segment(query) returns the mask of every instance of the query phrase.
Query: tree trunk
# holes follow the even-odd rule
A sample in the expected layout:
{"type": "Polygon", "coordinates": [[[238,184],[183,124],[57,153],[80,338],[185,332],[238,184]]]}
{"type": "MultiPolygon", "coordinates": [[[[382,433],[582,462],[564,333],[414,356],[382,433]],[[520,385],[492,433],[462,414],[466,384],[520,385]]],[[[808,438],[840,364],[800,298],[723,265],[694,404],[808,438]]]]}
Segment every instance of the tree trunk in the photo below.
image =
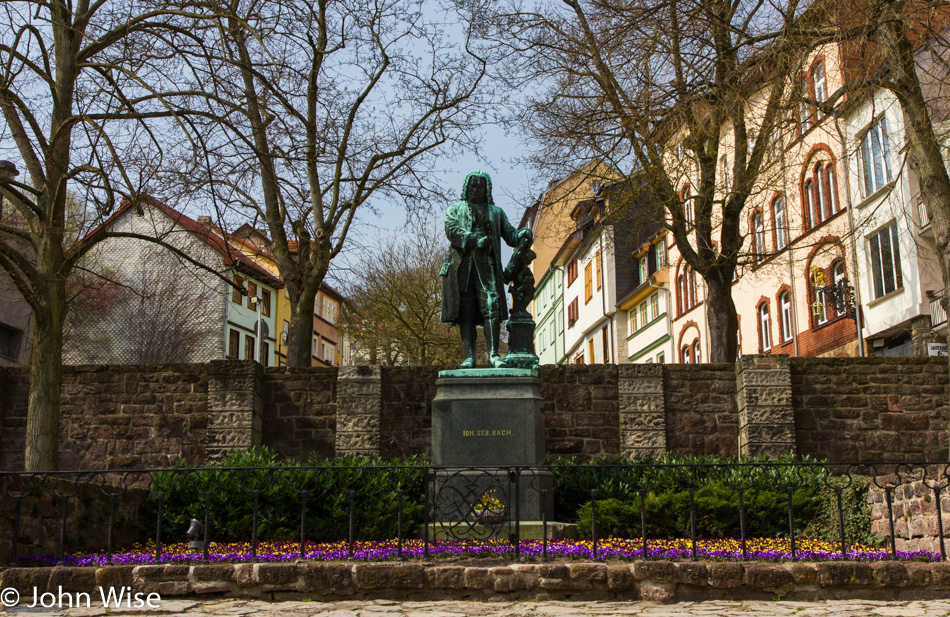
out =
{"type": "Polygon", "coordinates": [[[59,420],[62,380],[62,359],[63,325],[65,314],[65,284],[61,281],[54,281],[45,288],[44,311],[33,315],[34,340],[30,366],[30,389],[28,405],[25,459],[25,470],[30,471],[54,471],[58,469],[58,452],[59,420]]]}
{"type": "Polygon", "coordinates": [[[288,346],[287,365],[294,367],[304,367],[311,366],[314,311],[315,305],[315,294],[302,293],[296,304],[294,303],[288,335],[288,346]]]}
{"type": "Polygon", "coordinates": [[[731,280],[723,281],[723,277],[713,273],[705,279],[707,284],[706,311],[708,323],[709,361],[731,363],[736,361],[738,346],[738,319],[734,302],[731,292],[731,280]]]}

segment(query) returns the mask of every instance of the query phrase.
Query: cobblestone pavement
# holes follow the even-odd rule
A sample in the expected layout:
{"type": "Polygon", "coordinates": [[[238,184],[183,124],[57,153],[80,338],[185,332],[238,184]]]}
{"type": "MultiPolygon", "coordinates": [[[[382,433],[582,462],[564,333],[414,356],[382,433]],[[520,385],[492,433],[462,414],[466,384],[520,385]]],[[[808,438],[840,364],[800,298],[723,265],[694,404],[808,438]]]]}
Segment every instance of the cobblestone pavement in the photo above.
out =
{"type": "Polygon", "coordinates": [[[591,616],[672,617],[677,616],[710,617],[950,617],[950,600],[883,602],[856,600],[842,600],[819,602],[712,601],[700,602],[683,602],[667,605],[638,602],[564,602],[560,601],[494,602],[440,601],[416,602],[402,602],[383,600],[360,602],[274,602],[239,600],[163,600],[159,609],[101,608],[97,607],[60,610],[19,607],[0,611],[3,616],[38,615],[77,617],[92,617],[126,615],[153,615],[161,617],[180,615],[191,617],[455,617],[558,617],[591,616]]]}

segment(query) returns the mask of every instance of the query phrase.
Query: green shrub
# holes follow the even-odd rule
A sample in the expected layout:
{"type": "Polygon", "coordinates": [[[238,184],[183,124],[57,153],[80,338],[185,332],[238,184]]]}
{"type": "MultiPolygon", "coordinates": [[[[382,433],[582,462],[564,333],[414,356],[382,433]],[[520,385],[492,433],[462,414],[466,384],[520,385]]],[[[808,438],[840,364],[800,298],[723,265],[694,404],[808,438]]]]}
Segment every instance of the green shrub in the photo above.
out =
{"type": "Polygon", "coordinates": [[[813,519],[804,532],[805,536],[832,542],[840,542],[840,527],[836,487],[842,489],[842,509],[846,541],[850,544],[861,543],[870,546],[883,546],[886,539],[878,534],[871,534],[871,509],[867,500],[870,483],[870,477],[854,475],[850,480],[846,477],[832,478],[828,485],[822,485],[817,492],[819,506],[813,519]]]}
{"type": "Polygon", "coordinates": [[[817,490],[827,473],[822,466],[794,464],[817,462],[807,457],[796,459],[790,455],[775,460],[761,459],[743,459],[743,463],[775,463],[779,465],[748,466],[735,466],[736,461],[709,456],[667,454],[656,458],[625,459],[618,457],[601,457],[585,463],[575,457],[554,459],[549,462],[555,478],[554,508],[556,521],[577,522],[579,507],[592,499],[591,489],[596,490],[596,499],[601,500],[613,498],[639,502],[638,491],[644,489],[655,495],[686,490],[690,488],[698,490],[717,483],[730,487],[746,487],[754,491],[776,490],[782,495],[787,507],[787,494],[784,487],[811,487],[817,490]]]}
{"type": "MultiPolygon", "coordinates": [[[[710,538],[737,537],[741,536],[739,501],[739,491],[722,482],[715,482],[694,492],[697,537],[710,538]]],[[[690,536],[690,498],[688,490],[647,493],[645,500],[647,536],[651,538],[677,538],[690,536]]],[[[788,495],[786,491],[752,489],[743,492],[747,537],[782,537],[788,535],[788,495]]],[[[623,500],[612,498],[597,501],[597,528],[599,537],[613,537],[636,538],[642,536],[640,496],[631,496],[623,500]]],[[[801,531],[812,518],[817,508],[814,489],[809,487],[794,491],[792,502],[796,529],[801,531]]],[[[578,532],[581,537],[591,537],[591,502],[586,502],[578,511],[578,532]]]]}
{"type": "Polygon", "coordinates": [[[352,456],[329,460],[310,460],[308,465],[328,467],[324,469],[307,469],[295,461],[278,460],[275,452],[266,448],[253,448],[247,452],[232,454],[218,466],[208,465],[198,471],[184,472],[169,471],[156,474],[150,495],[143,509],[143,525],[154,530],[157,514],[157,492],[164,493],[162,505],[163,540],[167,542],[183,541],[191,518],[204,522],[205,492],[210,493],[210,538],[216,541],[248,541],[252,538],[254,491],[258,493],[258,538],[272,540],[299,540],[302,491],[307,490],[306,532],[308,541],[335,541],[348,537],[349,515],[349,490],[354,491],[354,528],[358,539],[385,540],[397,535],[398,489],[404,490],[403,517],[403,535],[422,517],[424,472],[420,469],[401,469],[397,467],[427,464],[423,457],[414,457],[401,461],[384,462],[352,456]],[[278,469],[251,469],[256,467],[269,467],[278,469]]]}

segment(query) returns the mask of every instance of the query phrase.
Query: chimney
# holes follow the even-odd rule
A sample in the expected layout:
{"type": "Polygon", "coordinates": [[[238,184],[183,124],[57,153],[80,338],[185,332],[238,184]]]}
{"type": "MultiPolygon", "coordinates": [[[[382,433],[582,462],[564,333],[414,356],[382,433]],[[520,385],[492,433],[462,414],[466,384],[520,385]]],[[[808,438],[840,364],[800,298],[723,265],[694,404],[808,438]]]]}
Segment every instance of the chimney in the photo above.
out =
{"type": "Polygon", "coordinates": [[[210,229],[211,227],[211,216],[200,216],[196,219],[198,223],[203,226],[210,229]]]}

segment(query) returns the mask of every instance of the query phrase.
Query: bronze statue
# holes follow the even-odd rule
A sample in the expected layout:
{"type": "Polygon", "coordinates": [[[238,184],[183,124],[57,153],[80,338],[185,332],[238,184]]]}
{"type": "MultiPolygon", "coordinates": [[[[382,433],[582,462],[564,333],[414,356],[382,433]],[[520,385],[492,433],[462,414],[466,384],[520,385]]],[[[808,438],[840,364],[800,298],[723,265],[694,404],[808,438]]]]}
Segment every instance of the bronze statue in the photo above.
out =
{"type": "Polygon", "coordinates": [[[532,238],[531,231],[527,229],[516,230],[509,222],[503,210],[495,205],[492,198],[490,177],[486,172],[474,171],[466,175],[461,194],[461,200],[450,205],[445,216],[445,230],[451,246],[440,274],[443,278],[442,322],[459,325],[464,358],[460,368],[474,368],[476,363],[476,346],[477,326],[482,325],[489,348],[491,366],[504,369],[507,365],[498,352],[501,322],[508,318],[508,307],[504,292],[504,281],[501,261],[500,244],[502,238],[511,247],[530,246],[532,238]]]}

